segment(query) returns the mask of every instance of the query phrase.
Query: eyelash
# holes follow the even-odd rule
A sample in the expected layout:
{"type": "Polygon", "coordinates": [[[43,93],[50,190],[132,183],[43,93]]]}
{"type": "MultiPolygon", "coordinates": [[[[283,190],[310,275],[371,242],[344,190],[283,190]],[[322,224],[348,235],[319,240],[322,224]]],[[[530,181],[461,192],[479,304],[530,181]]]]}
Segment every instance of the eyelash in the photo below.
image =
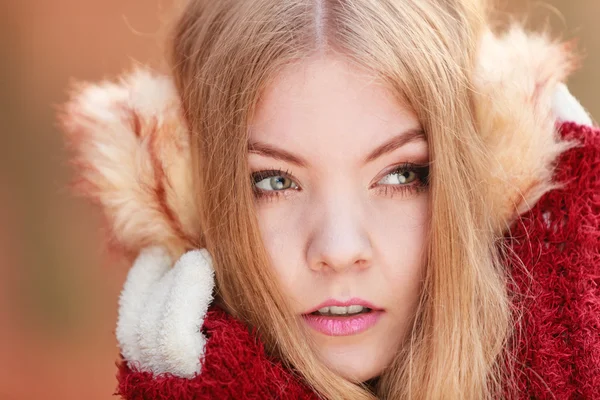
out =
{"type": "Polygon", "coordinates": [[[420,164],[405,162],[405,163],[392,167],[390,171],[385,174],[380,180],[391,174],[400,174],[408,172],[414,172],[416,175],[416,180],[412,183],[404,185],[397,185],[385,184],[377,185],[377,183],[371,186],[372,188],[376,187],[380,195],[393,197],[398,194],[403,195],[410,195],[423,192],[428,188],[429,182],[429,163],[420,164]]]}
{"type": "MultiPolygon", "coordinates": [[[[417,176],[414,183],[403,185],[383,184],[379,185],[375,184],[371,185],[371,189],[377,187],[378,193],[384,196],[388,196],[393,197],[398,194],[405,195],[409,195],[422,192],[426,190],[429,184],[429,163],[419,164],[406,162],[393,167],[378,180],[379,182],[385,177],[392,174],[400,174],[408,172],[414,172],[417,176]]],[[[280,169],[274,170],[268,170],[258,171],[251,174],[251,181],[255,197],[260,200],[273,200],[290,194],[289,191],[296,191],[302,189],[289,189],[268,191],[262,190],[256,187],[257,183],[267,178],[280,176],[296,182],[289,170],[283,171],[280,169]]]]}
{"type": "MultiPolygon", "coordinates": [[[[278,198],[281,196],[286,194],[290,189],[275,191],[268,191],[262,190],[256,187],[256,184],[264,179],[279,176],[287,178],[295,181],[292,174],[288,170],[284,171],[280,169],[274,170],[264,170],[255,172],[251,174],[251,181],[255,197],[258,199],[271,200],[278,198]]],[[[294,190],[300,190],[298,189],[291,189],[294,190]]]]}

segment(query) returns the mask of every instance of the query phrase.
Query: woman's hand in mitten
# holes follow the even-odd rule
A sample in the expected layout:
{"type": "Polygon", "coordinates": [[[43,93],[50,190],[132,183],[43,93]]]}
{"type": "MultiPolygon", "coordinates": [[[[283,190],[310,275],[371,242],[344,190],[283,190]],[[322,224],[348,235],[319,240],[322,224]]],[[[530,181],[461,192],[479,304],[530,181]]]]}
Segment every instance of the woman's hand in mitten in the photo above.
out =
{"type": "Polygon", "coordinates": [[[160,247],[150,247],[141,251],[128,274],[119,302],[119,313],[116,334],[123,356],[130,367],[156,374],[167,373],[181,377],[190,378],[199,373],[206,340],[200,331],[211,300],[214,283],[214,274],[211,257],[206,250],[195,250],[185,253],[171,269],[173,261],[165,249],[160,247]]]}

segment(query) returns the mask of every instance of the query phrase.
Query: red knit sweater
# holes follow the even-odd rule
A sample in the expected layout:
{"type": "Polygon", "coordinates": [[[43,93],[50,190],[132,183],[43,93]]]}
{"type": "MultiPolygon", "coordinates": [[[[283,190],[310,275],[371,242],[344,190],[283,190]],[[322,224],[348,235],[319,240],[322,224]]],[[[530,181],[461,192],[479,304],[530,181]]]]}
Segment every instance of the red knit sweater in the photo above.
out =
{"type": "MultiPolygon", "coordinates": [[[[515,349],[517,356],[516,378],[521,399],[600,399],[600,130],[565,122],[560,129],[564,138],[577,139],[583,144],[566,152],[560,158],[555,177],[563,186],[548,193],[527,213],[514,224],[506,239],[514,254],[509,261],[517,295],[514,301],[516,309],[522,311],[521,334],[515,336],[515,349]],[[517,259],[526,267],[519,266],[517,259]]],[[[190,380],[166,375],[158,376],[128,368],[123,361],[119,365],[117,394],[129,400],[206,399],[314,399],[318,398],[301,380],[278,361],[267,358],[260,340],[241,323],[219,309],[213,308],[206,317],[203,328],[207,341],[201,374],[190,380]]]]}
{"type": "Polygon", "coordinates": [[[563,183],[563,187],[547,193],[534,208],[513,225],[508,239],[514,254],[522,260],[525,270],[513,261],[512,272],[520,296],[514,302],[523,313],[521,338],[517,337],[518,360],[521,364],[517,372],[518,383],[522,399],[600,399],[600,130],[565,122],[560,129],[564,138],[580,140],[582,145],[564,153],[560,158],[555,176],[556,181],[563,183]]]}

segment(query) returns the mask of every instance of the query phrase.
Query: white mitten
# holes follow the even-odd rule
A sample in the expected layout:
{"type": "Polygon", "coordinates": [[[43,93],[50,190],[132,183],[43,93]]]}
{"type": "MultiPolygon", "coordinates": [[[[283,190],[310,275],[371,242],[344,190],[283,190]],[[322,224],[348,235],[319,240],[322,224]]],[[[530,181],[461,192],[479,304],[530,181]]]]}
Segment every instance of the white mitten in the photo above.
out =
{"type": "Polygon", "coordinates": [[[579,102],[570,92],[564,83],[559,83],[555,91],[552,101],[552,109],[554,114],[559,121],[564,122],[568,121],[577,123],[581,125],[585,125],[592,126],[593,124],[589,115],[579,102]]]}
{"type": "Polygon", "coordinates": [[[191,378],[201,371],[201,360],[206,340],[200,331],[211,300],[214,283],[214,272],[212,268],[212,260],[207,250],[194,250],[186,253],[171,267],[173,261],[164,248],[158,247],[150,247],[141,251],[128,274],[119,302],[119,311],[116,334],[123,356],[130,366],[140,370],[159,374],[167,372],[180,377],[191,378]]]}

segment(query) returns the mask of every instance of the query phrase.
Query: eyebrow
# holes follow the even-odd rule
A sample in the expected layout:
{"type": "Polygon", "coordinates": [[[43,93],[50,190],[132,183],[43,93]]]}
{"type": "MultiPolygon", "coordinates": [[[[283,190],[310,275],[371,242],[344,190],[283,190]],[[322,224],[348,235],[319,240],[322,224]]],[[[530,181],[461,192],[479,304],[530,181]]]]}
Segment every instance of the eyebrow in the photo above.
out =
{"type": "MultiPolygon", "coordinates": [[[[373,150],[365,159],[366,164],[409,143],[420,140],[426,140],[425,133],[421,128],[407,130],[393,137],[373,150]]],[[[285,161],[300,167],[306,167],[307,163],[303,158],[284,150],[259,141],[248,141],[248,152],[257,154],[278,160],[285,161]]]]}
{"type": "Polygon", "coordinates": [[[373,150],[365,159],[365,164],[375,160],[380,157],[397,149],[411,142],[423,140],[426,141],[426,137],[423,129],[416,128],[414,129],[410,129],[395,136],[386,142],[382,144],[373,150]]]}
{"type": "Polygon", "coordinates": [[[273,159],[285,161],[296,165],[300,167],[305,167],[307,164],[305,160],[300,157],[293,154],[282,149],[277,148],[265,143],[256,141],[248,141],[248,150],[249,152],[273,158],[273,159]]]}

